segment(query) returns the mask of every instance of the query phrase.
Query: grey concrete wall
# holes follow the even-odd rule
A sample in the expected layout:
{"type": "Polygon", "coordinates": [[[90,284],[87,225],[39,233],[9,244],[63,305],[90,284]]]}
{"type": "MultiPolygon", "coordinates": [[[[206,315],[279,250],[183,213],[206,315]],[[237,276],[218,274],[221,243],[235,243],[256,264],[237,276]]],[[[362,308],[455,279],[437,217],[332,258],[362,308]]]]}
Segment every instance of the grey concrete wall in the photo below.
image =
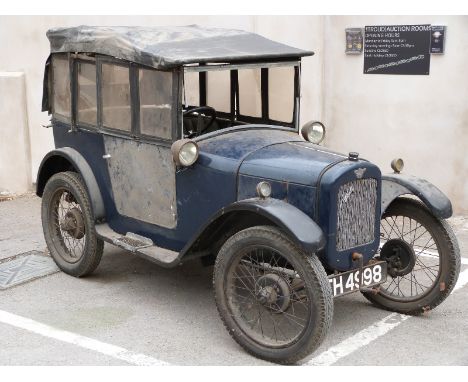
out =
{"type": "MultiPolygon", "coordinates": [[[[468,160],[466,154],[468,147],[467,131],[468,117],[467,103],[468,73],[464,68],[468,59],[468,18],[464,16],[362,16],[161,16],[80,16],[16,17],[0,17],[0,44],[2,51],[0,58],[0,71],[20,71],[25,72],[29,129],[31,145],[31,173],[34,180],[41,158],[53,145],[51,131],[40,127],[48,122],[47,114],[40,112],[43,68],[49,49],[45,33],[49,27],[85,24],[98,25],[180,25],[193,24],[242,29],[256,32],[273,39],[302,48],[315,51],[315,56],[304,59],[302,69],[302,99],[301,122],[312,119],[322,120],[328,128],[326,146],[341,151],[359,151],[362,156],[377,163],[385,171],[389,170],[390,159],[397,156],[404,157],[406,164],[405,171],[429,179],[450,196],[457,213],[468,213],[468,160]],[[363,56],[345,56],[345,28],[384,24],[412,24],[426,23],[447,25],[446,54],[431,58],[431,72],[429,76],[363,75],[363,56]]],[[[5,143],[0,140],[0,151],[5,143]]]]}

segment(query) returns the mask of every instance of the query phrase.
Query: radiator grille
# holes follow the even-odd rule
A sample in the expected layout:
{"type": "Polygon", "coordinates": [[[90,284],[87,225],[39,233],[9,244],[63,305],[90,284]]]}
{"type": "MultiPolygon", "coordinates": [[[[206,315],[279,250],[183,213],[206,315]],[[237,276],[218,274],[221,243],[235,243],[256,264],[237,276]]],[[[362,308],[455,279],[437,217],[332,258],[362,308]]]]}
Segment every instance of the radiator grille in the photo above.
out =
{"type": "Polygon", "coordinates": [[[372,242],[374,238],[375,223],[376,215],[377,189],[377,183],[376,179],[359,179],[343,184],[338,191],[337,206],[337,221],[336,244],[337,250],[341,251],[372,242]]]}

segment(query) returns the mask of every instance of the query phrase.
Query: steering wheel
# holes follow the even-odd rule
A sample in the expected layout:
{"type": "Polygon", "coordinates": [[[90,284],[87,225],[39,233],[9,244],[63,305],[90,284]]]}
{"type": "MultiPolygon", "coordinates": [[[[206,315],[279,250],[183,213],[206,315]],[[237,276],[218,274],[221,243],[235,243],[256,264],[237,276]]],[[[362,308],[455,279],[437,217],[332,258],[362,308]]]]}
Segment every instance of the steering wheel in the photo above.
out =
{"type": "Polygon", "coordinates": [[[207,106],[199,106],[201,107],[197,107],[189,109],[183,112],[183,116],[185,117],[194,113],[210,115],[211,117],[210,121],[208,123],[204,128],[200,130],[197,122],[197,130],[198,131],[189,133],[190,134],[195,134],[199,135],[206,131],[214,122],[216,119],[216,111],[213,107],[207,106]]]}

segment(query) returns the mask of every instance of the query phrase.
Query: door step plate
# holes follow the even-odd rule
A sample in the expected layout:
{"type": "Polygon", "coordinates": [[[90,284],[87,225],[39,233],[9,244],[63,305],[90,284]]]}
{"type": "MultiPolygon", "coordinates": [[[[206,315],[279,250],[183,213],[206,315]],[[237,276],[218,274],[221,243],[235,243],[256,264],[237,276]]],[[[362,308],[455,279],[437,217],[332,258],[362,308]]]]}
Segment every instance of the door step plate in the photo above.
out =
{"type": "Polygon", "coordinates": [[[135,252],[140,249],[148,247],[153,246],[152,240],[142,236],[129,232],[124,236],[118,237],[120,238],[113,239],[113,243],[118,246],[128,250],[132,252],[135,252]]]}
{"type": "Polygon", "coordinates": [[[180,253],[156,246],[151,239],[130,232],[123,236],[115,231],[106,223],[95,225],[97,235],[103,240],[140,256],[165,267],[172,267],[179,264],[179,254],[180,253]]]}

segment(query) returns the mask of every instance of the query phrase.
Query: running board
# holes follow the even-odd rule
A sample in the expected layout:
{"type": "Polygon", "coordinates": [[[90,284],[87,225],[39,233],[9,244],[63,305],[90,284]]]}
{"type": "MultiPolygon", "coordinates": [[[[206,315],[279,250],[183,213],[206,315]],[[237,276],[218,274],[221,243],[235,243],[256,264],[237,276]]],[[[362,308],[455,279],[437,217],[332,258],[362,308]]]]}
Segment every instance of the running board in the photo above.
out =
{"type": "Polygon", "coordinates": [[[109,243],[136,254],[159,265],[166,267],[172,267],[178,264],[179,253],[154,245],[151,239],[129,232],[125,235],[122,235],[114,231],[107,223],[95,225],[96,234],[99,238],[109,243]]]}

